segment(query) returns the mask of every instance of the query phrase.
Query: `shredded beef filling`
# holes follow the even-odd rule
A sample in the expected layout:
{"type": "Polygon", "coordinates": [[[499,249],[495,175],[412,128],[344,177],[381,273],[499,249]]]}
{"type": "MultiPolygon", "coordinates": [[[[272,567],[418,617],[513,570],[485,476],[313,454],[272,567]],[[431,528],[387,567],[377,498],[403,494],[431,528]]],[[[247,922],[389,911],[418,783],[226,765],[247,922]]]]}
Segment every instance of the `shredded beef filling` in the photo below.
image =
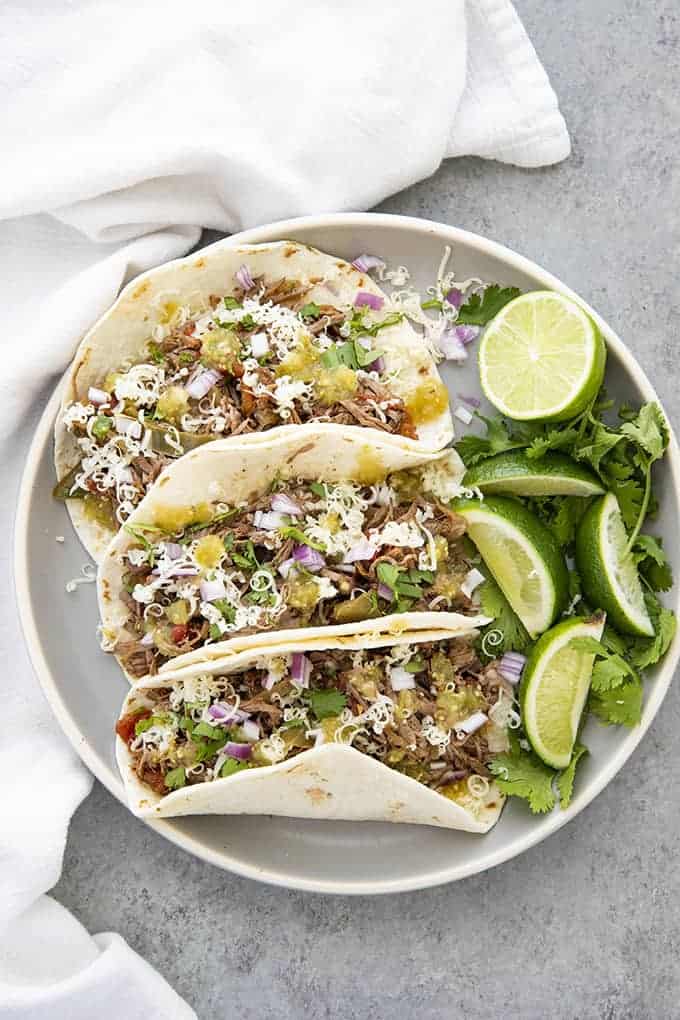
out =
{"type": "Polygon", "coordinates": [[[289,758],[313,746],[334,741],[349,744],[386,765],[455,800],[485,793],[485,782],[468,783],[470,777],[490,778],[486,763],[507,738],[505,729],[512,715],[513,693],[492,663],[482,666],[472,645],[464,638],[441,642],[359,651],[312,651],[305,657],[310,673],[306,689],[292,680],[290,659],[263,660],[245,672],[226,677],[209,677],[139,693],[138,700],[118,722],[117,732],[131,750],[135,772],[141,780],[161,794],[179,786],[208,782],[242,769],[259,767],[289,758]],[[405,678],[410,678],[410,687],[394,691],[405,678]],[[478,728],[466,733],[475,718],[478,728]]]}

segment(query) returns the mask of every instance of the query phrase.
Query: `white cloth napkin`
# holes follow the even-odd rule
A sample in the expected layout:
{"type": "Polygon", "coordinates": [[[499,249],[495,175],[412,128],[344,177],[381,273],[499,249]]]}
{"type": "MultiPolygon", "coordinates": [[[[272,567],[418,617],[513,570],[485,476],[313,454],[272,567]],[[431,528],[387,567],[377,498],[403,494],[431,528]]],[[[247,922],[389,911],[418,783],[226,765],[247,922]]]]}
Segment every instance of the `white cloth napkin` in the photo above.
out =
{"type": "MultiPolygon", "coordinates": [[[[3,438],[2,534],[9,534],[20,469],[36,411],[85,330],[113,299],[122,283],[145,268],[189,251],[205,226],[227,232],[296,214],[361,209],[434,172],[444,157],[468,153],[530,167],[560,161],[569,153],[569,138],[549,82],[509,0],[393,0],[388,11],[360,0],[265,0],[245,6],[214,0],[118,3],[107,0],[54,0],[40,5],[7,0],[0,7],[0,134],[3,150],[0,195],[0,283],[4,321],[0,397],[0,434],[3,438]]],[[[0,639],[6,664],[0,756],[0,1015],[15,1018],[183,1018],[195,1015],[154,972],[116,935],[91,936],[45,894],[58,878],[69,818],[91,783],[40,697],[23,648],[11,594],[2,592],[0,639]]]]}

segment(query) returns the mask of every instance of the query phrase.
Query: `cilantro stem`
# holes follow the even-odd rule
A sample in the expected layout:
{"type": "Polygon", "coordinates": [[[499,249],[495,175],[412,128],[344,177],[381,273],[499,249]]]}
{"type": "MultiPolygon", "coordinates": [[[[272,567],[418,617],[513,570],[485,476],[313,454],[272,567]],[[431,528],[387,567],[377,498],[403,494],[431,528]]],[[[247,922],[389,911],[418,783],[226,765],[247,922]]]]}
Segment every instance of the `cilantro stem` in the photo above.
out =
{"type": "Polygon", "coordinates": [[[647,462],[645,470],[645,485],[643,497],[640,509],[636,523],[625,549],[624,556],[628,555],[631,551],[643,524],[648,510],[651,493],[651,462],[647,462]]]}

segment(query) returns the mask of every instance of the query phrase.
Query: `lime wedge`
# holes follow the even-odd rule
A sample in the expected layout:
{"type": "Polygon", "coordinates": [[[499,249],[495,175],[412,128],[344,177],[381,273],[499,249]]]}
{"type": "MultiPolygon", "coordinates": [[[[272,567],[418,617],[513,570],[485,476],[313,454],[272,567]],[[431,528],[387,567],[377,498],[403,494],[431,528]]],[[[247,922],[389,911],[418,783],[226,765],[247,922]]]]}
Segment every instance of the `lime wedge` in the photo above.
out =
{"type": "Polygon", "coordinates": [[[606,611],[611,623],[622,632],[642,636],[653,636],[654,630],[645,603],[638,571],[631,555],[625,554],[627,535],[616,496],[611,492],[593,503],[584,516],[576,534],[576,564],[581,575],[584,592],[590,604],[606,611]]]}
{"type": "Polygon", "coordinates": [[[537,291],[524,294],[508,303],[486,327],[479,349],[480,382],[487,398],[505,415],[516,420],[566,420],[580,413],[599,390],[603,379],[606,355],[604,342],[590,318],[578,304],[558,293],[550,291],[537,291]]]}
{"type": "Polygon", "coordinates": [[[546,496],[561,495],[587,497],[604,493],[604,488],[596,475],[564,454],[549,452],[537,459],[530,459],[524,450],[511,450],[492,457],[469,469],[462,482],[467,488],[475,487],[486,494],[503,493],[525,496],[546,496]]]}
{"type": "Polygon", "coordinates": [[[518,502],[509,498],[491,497],[482,501],[466,500],[456,503],[456,509],[467,521],[469,535],[510,604],[532,637],[541,633],[550,626],[567,602],[568,578],[566,567],[558,545],[551,532],[529,511],[518,502]]]}
{"type": "Polygon", "coordinates": [[[536,754],[548,765],[557,769],[564,769],[569,763],[581,716],[590,685],[594,655],[575,646],[575,638],[591,637],[600,640],[606,619],[602,612],[590,619],[574,618],[561,622],[546,633],[537,641],[528,658],[520,687],[520,701],[525,732],[536,754]]]}

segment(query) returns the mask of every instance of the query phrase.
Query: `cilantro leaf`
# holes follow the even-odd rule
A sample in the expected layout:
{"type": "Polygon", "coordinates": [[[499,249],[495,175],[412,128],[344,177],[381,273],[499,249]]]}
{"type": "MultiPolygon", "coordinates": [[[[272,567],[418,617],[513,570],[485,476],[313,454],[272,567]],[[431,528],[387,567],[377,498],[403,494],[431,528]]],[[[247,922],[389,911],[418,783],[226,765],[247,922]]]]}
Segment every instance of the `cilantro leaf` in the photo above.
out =
{"type": "Polygon", "coordinates": [[[183,787],[186,783],[186,772],[184,767],[177,767],[166,774],[164,778],[164,783],[167,788],[172,790],[183,787]]]}
{"type": "Polygon", "coordinates": [[[518,448],[524,444],[515,440],[511,434],[508,426],[500,415],[489,419],[477,413],[478,418],[485,423],[487,431],[485,436],[479,436],[472,434],[465,435],[456,443],[456,448],[466,466],[470,467],[482,460],[507,450],[518,448]]]}
{"type": "Polygon", "coordinates": [[[532,813],[544,813],[552,810],[555,804],[555,797],[552,786],[556,774],[541,762],[532,752],[523,751],[518,746],[509,753],[498,755],[489,761],[488,768],[495,777],[499,790],[509,796],[516,796],[527,800],[532,813]]]}
{"type": "Polygon", "coordinates": [[[470,296],[467,302],[460,307],[456,321],[460,323],[478,325],[485,325],[494,318],[504,306],[520,294],[520,289],[516,287],[503,288],[499,285],[495,284],[486,287],[482,294],[477,293],[470,296]]]}
{"type": "Polygon", "coordinates": [[[255,552],[254,546],[251,540],[239,543],[239,551],[235,551],[231,552],[231,558],[234,564],[248,571],[254,571],[259,569],[260,565],[255,552]]]}
{"type": "Polygon", "coordinates": [[[669,433],[667,424],[659,406],[655,403],[649,403],[642,406],[636,417],[622,425],[620,431],[645,451],[652,460],[658,460],[663,454],[668,443],[669,433]]]}
{"type": "Polygon", "coordinates": [[[531,459],[536,459],[541,457],[547,452],[551,450],[561,450],[567,447],[571,447],[575,443],[579,436],[578,429],[569,427],[556,427],[548,429],[545,433],[536,436],[532,439],[527,451],[527,457],[531,459]]]}
{"type": "Polygon", "coordinates": [[[341,691],[335,688],[329,688],[325,689],[310,689],[308,695],[311,711],[316,718],[321,720],[339,715],[346,705],[347,701],[346,695],[341,691]]]}
{"type": "MultiPolygon", "coordinates": [[[[531,643],[531,639],[519,618],[514,612],[495,580],[489,577],[478,589],[482,614],[494,617],[494,622],[484,629],[487,634],[492,630],[500,632],[503,640],[498,644],[493,644],[493,656],[495,657],[505,651],[523,652],[531,643]]],[[[481,642],[484,649],[484,635],[481,642]]]]}
{"type": "Polygon", "coordinates": [[[653,536],[646,535],[638,535],[633,548],[632,554],[641,574],[654,591],[667,591],[672,587],[673,581],[672,570],[662,547],[662,540],[653,536]]]}
{"type": "Polygon", "coordinates": [[[635,672],[619,654],[614,654],[606,658],[597,660],[593,667],[591,683],[591,690],[597,694],[614,689],[625,683],[628,677],[635,677],[635,672]]]}
{"type": "Polygon", "coordinates": [[[529,501],[529,506],[553,533],[561,548],[566,548],[574,541],[576,530],[590,503],[590,499],[581,497],[557,496],[553,497],[536,498],[529,501]]]}
{"type": "Polygon", "coordinates": [[[600,473],[601,460],[623,439],[622,433],[613,431],[597,420],[587,441],[581,443],[576,446],[573,453],[577,460],[584,461],[590,464],[596,472],[600,473]]]}
{"type": "Polygon", "coordinates": [[[631,728],[638,724],[641,716],[643,689],[641,679],[633,680],[609,690],[591,693],[589,701],[589,708],[606,725],[622,725],[631,728]]]}
{"type": "Polygon", "coordinates": [[[557,779],[556,784],[560,799],[560,807],[565,810],[568,807],[571,800],[576,769],[579,762],[583,756],[589,753],[587,747],[577,742],[574,747],[569,765],[560,773],[557,779]]]}
{"type": "Polygon", "coordinates": [[[615,490],[622,516],[625,524],[627,528],[633,529],[637,521],[643,504],[644,492],[642,485],[634,478],[630,478],[624,481],[617,482],[615,490]]]}
{"type": "Polygon", "coordinates": [[[646,600],[655,631],[654,637],[646,638],[638,638],[631,642],[629,649],[629,657],[639,671],[657,663],[666,652],[675,634],[677,625],[675,614],[671,611],[660,605],[656,599],[649,596],[646,600]]]}

